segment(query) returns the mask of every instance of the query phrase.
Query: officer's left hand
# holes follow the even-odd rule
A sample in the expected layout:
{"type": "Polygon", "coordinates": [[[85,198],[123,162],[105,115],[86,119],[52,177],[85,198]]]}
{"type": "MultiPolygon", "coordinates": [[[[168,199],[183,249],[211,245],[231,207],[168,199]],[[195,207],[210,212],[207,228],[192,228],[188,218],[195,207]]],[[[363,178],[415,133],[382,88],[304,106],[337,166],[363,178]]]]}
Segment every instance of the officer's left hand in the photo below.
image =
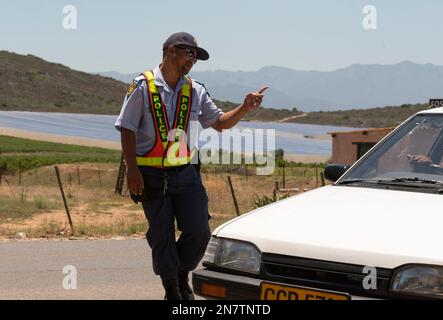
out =
{"type": "Polygon", "coordinates": [[[263,92],[269,88],[268,86],[264,86],[259,90],[258,91],[253,93],[249,93],[245,98],[242,107],[247,111],[253,110],[261,105],[263,98],[263,92]]]}

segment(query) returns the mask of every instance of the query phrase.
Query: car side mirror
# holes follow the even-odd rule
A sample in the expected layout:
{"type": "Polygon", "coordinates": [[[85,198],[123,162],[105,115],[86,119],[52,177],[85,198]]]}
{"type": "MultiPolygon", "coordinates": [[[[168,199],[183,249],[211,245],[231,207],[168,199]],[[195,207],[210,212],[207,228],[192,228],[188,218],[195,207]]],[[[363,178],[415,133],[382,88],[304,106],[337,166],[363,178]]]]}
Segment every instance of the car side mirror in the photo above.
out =
{"type": "Polygon", "coordinates": [[[325,178],[329,180],[334,182],[338,180],[347,170],[350,166],[341,164],[333,164],[326,166],[324,173],[325,178]]]}

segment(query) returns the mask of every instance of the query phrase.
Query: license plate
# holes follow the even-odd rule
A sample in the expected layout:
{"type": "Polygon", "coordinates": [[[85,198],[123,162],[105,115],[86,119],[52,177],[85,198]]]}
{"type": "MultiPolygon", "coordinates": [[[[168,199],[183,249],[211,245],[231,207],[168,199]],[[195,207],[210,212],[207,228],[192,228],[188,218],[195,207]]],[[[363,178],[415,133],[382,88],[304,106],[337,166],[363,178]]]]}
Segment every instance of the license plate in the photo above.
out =
{"type": "Polygon", "coordinates": [[[289,286],[266,282],[262,282],[260,286],[260,299],[263,300],[350,300],[350,295],[346,294],[320,290],[302,287],[293,286],[289,286]]]}

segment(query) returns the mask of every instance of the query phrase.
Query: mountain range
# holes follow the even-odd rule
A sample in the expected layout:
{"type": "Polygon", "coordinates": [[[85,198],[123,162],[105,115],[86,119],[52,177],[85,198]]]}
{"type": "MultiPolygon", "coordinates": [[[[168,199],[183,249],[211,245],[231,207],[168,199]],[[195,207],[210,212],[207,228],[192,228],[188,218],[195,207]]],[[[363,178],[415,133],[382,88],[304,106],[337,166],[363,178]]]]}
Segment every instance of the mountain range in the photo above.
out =
{"type": "MultiPolygon", "coordinates": [[[[408,61],[390,65],[372,64],[354,64],[347,67],[331,71],[304,71],[272,66],[264,67],[257,71],[227,71],[221,70],[192,72],[191,76],[200,82],[204,83],[213,98],[224,101],[242,102],[246,93],[257,90],[264,85],[269,85],[263,104],[268,107],[286,109],[296,108],[307,112],[318,111],[361,109],[413,103],[425,103],[431,98],[443,97],[443,66],[428,64],[419,64],[408,61]]],[[[103,72],[99,74],[128,83],[138,74],[121,74],[117,72],[103,72]]]]}
{"type": "MultiPolygon", "coordinates": [[[[0,110],[13,111],[31,111],[98,114],[117,115],[120,111],[128,84],[105,76],[78,71],[58,63],[49,62],[33,55],[23,55],[5,51],[0,51],[0,110]]],[[[388,106],[381,108],[358,109],[324,112],[308,112],[302,109],[280,109],[265,107],[260,107],[249,112],[242,120],[260,121],[297,122],[302,123],[360,127],[383,127],[397,125],[410,115],[420,110],[427,108],[426,104],[408,104],[397,106],[388,106]]],[[[213,97],[214,103],[225,112],[237,107],[236,103],[218,100],[213,97]]],[[[122,81],[128,82],[132,79],[132,75],[122,81]]],[[[118,74],[112,74],[113,77],[118,78],[118,74]]],[[[251,91],[246,87],[244,91],[251,91]]],[[[227,78],[230,73],[226,73],[227,78]]],[[[199,74],[193,76],[199,77],[199,74]]]]}

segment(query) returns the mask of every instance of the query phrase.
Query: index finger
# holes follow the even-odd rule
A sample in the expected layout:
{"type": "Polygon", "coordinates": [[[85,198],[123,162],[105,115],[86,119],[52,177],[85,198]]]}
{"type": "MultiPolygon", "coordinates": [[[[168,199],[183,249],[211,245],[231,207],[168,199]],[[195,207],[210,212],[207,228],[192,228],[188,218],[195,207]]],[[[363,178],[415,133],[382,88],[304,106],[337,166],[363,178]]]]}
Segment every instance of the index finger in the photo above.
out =
{"type": "Polygon", "coordinates": [[[261,94],[262,93],[269,88],[269,86],[265,86],[263,87],[256,93],[261,94]]]}

